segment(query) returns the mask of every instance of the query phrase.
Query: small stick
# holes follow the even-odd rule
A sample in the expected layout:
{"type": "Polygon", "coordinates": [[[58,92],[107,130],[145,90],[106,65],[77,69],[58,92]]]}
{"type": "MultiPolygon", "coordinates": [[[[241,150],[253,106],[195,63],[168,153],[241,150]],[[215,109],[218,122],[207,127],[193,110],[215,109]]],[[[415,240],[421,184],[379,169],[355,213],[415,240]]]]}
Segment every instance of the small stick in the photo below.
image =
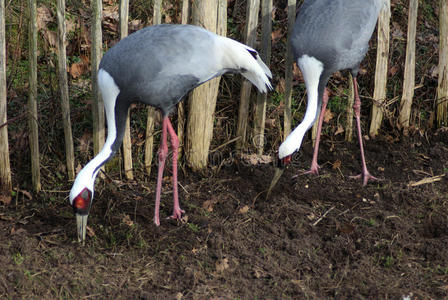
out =
{"type": "Polygon", "coordinates": [[[314,226],[315,226],[325,218],[329,212],[333,210],[336,207],[334,206],[332,207],[323,214],[317,221],[312,224],[314,226]]]}
{"type": "Polygon", "coordinates": [[[425,184],[436,182],[442,180],[442,179],[445,175],[446,174],[441,174],[436,176],[425,178],[416,182],[412,182],[408,184],[408,187],[413,187],[425,184]]]}
{"type": "Polygon", "coordinates": [[[239,137],[236,137],[232,139],[217,147],[209,152],[210,153],[212,153],[228,145],[229,144],[230,144],[242,138],[240,137],[242,136],[237,136],[239,137]]]}

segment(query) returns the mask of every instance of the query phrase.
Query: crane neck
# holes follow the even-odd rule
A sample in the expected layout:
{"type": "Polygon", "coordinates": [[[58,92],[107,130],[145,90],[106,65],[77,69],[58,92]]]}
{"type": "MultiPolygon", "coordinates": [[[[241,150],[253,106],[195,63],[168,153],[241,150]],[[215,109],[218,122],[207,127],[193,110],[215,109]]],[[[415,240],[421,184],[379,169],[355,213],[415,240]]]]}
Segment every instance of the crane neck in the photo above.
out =
{"type": "Polygon", "coordinates": [[[308,101],[305,115],[302,121],[292,132],[281,145],[279,149],[279,158],[281,159],[292,154],[300,148],[304,136],[310,127],[311,128],[318,115],[319,80],[324,68],[323,67],[323,63],[313,57],[306,55],[301,56],[297,62],[300,69],[301,69],[307,90],[307,97],[308,101]]]}
{"type": "Polygon", "coordinates": [[[108,131],[106,140],[100,152],[88,163],[84,167],[78,174],[71,190],[71,194],[76,196],[82,189],[86,187],[93,191],[94,189],[94,183],[101,166],[114,155],[116,151],[117,129],[115,117],[115,106],[117,97],[120,91],[113,79],[107,72],[102,69],[100,69],[98,73],[98,80],[104,104],[107,122],[107,129],[108,131]]]}

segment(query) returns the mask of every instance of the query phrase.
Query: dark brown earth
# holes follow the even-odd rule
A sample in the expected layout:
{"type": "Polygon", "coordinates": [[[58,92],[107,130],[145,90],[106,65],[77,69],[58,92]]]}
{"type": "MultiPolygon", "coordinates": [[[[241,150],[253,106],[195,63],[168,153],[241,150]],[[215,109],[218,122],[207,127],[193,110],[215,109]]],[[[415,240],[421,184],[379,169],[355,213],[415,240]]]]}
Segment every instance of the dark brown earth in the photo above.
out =
{"type": "MultiPolygon", "coordinates": [[[[154,203],[154,176],[129,183],[107,178],[97,184],[94,202],[89,221],[91,230],[84,247],[76,241],[75,222],[71,209],[65,202],[69,185],[56,191],[47,191],[29,198],[29,193],[18,192],[10,206],[2,206],[0,216],[0,298],[15,298],[198,299],[401,299],[404,295],[416,299],[441,299],[448,296],[448,175],[440,180],[411,187],[410,183],[434,176],[448,174],[448,129],[442,129],[434,133],[395,140],[391,137],[366,141],[366,155],[371,172],[384,180],[362,187],[359,181],[347,178],[360,170],[358,144],[324,138],[319,159],[322,168],[319,176],[294,176],[309,167],[312,149],[308,140],[274,191],[271,199],[265,200],[263,192],[267,187],[274,169],[272,165],[249,165],[238,160],[210,168],[206,175],[195,175],[188,171],[180,179],[181,206],[187,211],[183,223],[164,219],[158,229],[152,222],[154,203]]],[[[162,216],[168,216],[173,208],[168,176],[163,195],[162,216]]]]}

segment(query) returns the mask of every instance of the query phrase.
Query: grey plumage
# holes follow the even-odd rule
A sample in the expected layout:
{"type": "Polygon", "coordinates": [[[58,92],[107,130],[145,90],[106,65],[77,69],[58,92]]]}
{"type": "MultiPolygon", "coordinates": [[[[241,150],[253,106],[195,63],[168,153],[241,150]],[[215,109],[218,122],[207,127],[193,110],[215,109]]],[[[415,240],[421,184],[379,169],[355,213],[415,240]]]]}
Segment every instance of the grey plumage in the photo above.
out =
{"type": "Polygon", "coordinates": [[[295,61],[303,55],[308,55],[316,58],[324,64],[324,70],[320,77],[318,93],[318,108],[317,115],[319,115],[324,89],[331,75],[337,71],[349,69],[353,76],[357,76],[360,64],[367,52],[370,39],[375,28],[379,12],[384,2],[383,0],[305,0],[297,15],[291,40],[295,61]]]}
{"type": "MultiPolygon", "coordinates": [[[[291,45],[293,50],[294,58],[302,72],[307,87],[308,99],[307,110],[302,121],[291,133],[279,147],[279,158],[281,167],[289,163],[293,153],[299,150],[305,133],[313,126],[315,120],[319,117],[317,132],[311,168],[308,173],[318,174],[317,156],[324,112],[328,101],[328,93],[326,93],[326,85],[331,75],[335,72],[340,70],[349,69],[353,76],[355,101],[354,108],[361,154],[362,168],[362,174],[356,177],[362,177],[364,186],[369,179],[373,180],[377,179],[368,172],[365,161],[360,122],[360,111],[361,103],[358,93],[356,77],[358,73],[360,64],[365,55],[381,9],[384,4],[384,0],[305,0],[297,15],[291,38],[291,45]]],[[[282,171],[277,170],[270,187],[269,192],[281,175],[282,171]]]]}
{"type": "Polygon", "coordinates": [[[217,35],[197,26],[187,25],[171,25],[165,24],[145,28],[130,35],[119,42],[105,54],[99,66],[98,77],[98,84],[103,97],[108,126],[108,133],[106,141],[101,151],[79,172],[70,192],[69,200],[77,215],[78,233],[79,240],[84,240],[88,215],[94,194],[94,182],[101,165],[115,155],[122,143],[128,109],[132,102],[141,102],[159,109],[163,114],[161,144],[159,158],[154,221],[159,226],[159,210],[163,169],[168,152],[167,133],[171,137],[173,173],[173,195],[174,201],[172,218],[180,218],[183,212],[179,206],[177,186],[177,157],[179,141],[168,116],[175,106],[190,91],[204,82],[228,72],[240,73],[249,80],[263,93],[272,87],[269,79],[272,75],[255,50],[234,40],[217,35]]]}
{"type": "Polygon", "coordinates": [[[225,49],[216,49],[221,46],[217,43],[216,35],[200,27],[188,25],[181,25],[163,24],[144,28],[130,35],[106,52],[100,64],[99,68],[107,71],[114,79],[121,91],[125,91],[125,97],[133,101],[139,101],[155,107],[161,110],[163,115],[167,115],[178,102],[191,90],[204,82],[228,72],[245,72],[236,65],[230,68],[221,64],[220,57],[225,49]]]}

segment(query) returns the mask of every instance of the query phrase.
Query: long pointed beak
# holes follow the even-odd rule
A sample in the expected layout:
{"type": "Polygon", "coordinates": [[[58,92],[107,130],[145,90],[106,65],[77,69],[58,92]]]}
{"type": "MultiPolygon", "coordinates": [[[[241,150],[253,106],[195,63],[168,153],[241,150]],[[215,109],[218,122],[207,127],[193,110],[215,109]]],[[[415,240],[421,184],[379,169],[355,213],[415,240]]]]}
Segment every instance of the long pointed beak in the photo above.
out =
{"type": "Polygon", "coordinates": [[[84,215],[76,214],[77,227],[78,237],[78,242],[82,242],[84,244],[86,236],[87,223],[88,215],[84,215]]]}
{"type": "Polygon", "coordinates": [[[266,195],[266,199],[268,199],[271,193],[273,188],[275,187],[278,182],[284,171],[284,168],[282,168],[276,167],[274,175],[268,190],[266,195]]]}

